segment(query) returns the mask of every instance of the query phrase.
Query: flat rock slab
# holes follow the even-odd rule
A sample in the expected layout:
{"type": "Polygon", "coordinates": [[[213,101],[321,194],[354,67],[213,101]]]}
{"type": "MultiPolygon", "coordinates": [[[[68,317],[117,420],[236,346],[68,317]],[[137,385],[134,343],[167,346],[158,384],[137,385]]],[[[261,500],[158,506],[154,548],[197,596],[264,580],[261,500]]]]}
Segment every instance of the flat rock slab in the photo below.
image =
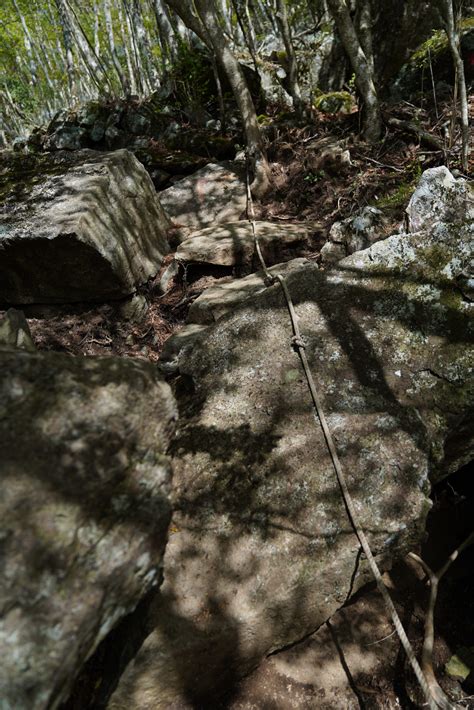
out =
{"type": "MultiPolygon", "coordinates": [[[[261,268],[255,249],[253,232],[251,223],[247,221],[238,221],[204,229],[193,233],[179,245],[175,255],[176,260],[186,263],[202,263],[226,266],[243,266],[255,270],[261,268]]],[[[273,265],[309,253],[314,229],[309,224],[277,224],[269,222],[256,222],[255,226],[263,257],[267,265],[273,265]]]]}
{"type": "MultiPolygon", "coordinates": [[[[207,288],[191,305],[187,317],[187,323],[194,324],[212,324],[224,315],[235,310],[248,300],[254,297],[266,289],[264,275],[261,271],[239,279],[235,279],[229,282],[207,288]]],[[[284,263],[274,265],[268,269],[272,275],[279,274],[285,276],[293,271],[311,263],[307,259],[301,258],[284,263]]],[[[171,338],[179,337],[179,333],[171,338]]]]}
{"type": "Polygon", "coordinates": [[[238,220],[246,208],[247,201],[245,180],[230,164],[218,163],[211,163],[200,169],[189,177],[179,181],[169,188],[159,193],[160,201],[165,211],[177,226],[184,227],[202,228],[213,224],[238,220]]]}
{"type": "MultiPolygon", "coordinates": [[[[137,707],[146,710],[175,707],[214,707],[216,699],[267,655],[304,637],[331,617],[369,576],[357,539],[348,520],[327,447],[315,415],[299,359],[292,346],[292,332],[287,306],[279,286],[275,284],[208,328],[179,359],[180,426],[173,445],[175,512],[165,558],[165,582],[155,612],[155,629],[123,677],[109,708],[137,707]]],[[[470,460],[474,452],[472,424],[474,406],[472,305],[459,293],[458,280],[472,253],[472,231],[461,225],[440,225],[432,231],[392,237],[348,258],[326,273],[309,264],[287,274],[309,360],[360,521],[382,568],[420,543],[429,506],[430,482],[470,460]]]]}
{"type": "Polygon", "coordinates": [[[18,304],[41,303],[66,303],[115,299],[134,292],[137,286],[158,272],[163,257],[169,250],[166,235],[169,222],[161,207],[149,175],[133,154],[125,150],[107,153],[86,150],[72,153],[65,151],[43,156],[22,156],[25,165],[0,165],[3,185],[0,189],[0,303],[18,304]]]}
{"type": "Polygon", "coordinates": [[[82,665],[101,641],[122,617],[133,610],[146,593],[161,582],[161,563],[170,515],[169,494],[171,467],[164,454],[174,429],[177,408],[169,386],[159,379],[156,368],[148,363],[116,358],[75,358],[59,353],[32,353],[0,349],[0,539],[2,543],[0,587],[0,646],[3,652],[0,667],[0,707],[28,710],[55,708],[67,699],[71,686],[82,665]]]}

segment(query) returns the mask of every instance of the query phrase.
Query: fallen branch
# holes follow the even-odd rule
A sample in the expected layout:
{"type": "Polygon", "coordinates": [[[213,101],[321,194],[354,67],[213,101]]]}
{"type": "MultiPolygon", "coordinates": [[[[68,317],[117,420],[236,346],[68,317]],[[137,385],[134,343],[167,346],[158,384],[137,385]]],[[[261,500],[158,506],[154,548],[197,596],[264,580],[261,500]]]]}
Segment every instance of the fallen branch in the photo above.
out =
{"type": "Polygon", "coordinates": [[[474,531],[468,537],[450,556],[442,568],[436,573],[430,568],[424,560],[414,553],[409,553],[409,557],[418,563],[423,569],[429,578],[430,584],[430,595],[429,604],[425,620],[425,632],[421,662],[422,668],[430,688],[430,690],[439,707],[448,710],[454,708],[442,690],[437,681],[434,672],[432,659],[434,643],[434,610],[437,598],[439,582],[462,551],[470,545],[474,543],[474,531]]]}
{"type": "Polygon", "coordinates": [[[435,148],[439,151],[444,151],[445,147],[441,139],[440,139],[411,122],[398,119],[390,116],[387,120],[388,125],[399,129],[404,130],[417,136],[421,142],[431,146],[435,148]]]}

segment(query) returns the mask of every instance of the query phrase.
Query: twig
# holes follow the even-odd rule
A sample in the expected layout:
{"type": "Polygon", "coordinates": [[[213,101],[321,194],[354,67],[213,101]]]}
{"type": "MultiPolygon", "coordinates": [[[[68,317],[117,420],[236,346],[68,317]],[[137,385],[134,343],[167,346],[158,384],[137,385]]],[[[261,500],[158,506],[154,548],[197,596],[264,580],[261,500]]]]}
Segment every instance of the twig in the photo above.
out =
{"type": "Polygon", "coordinates": [[[372,646],[380,643],[390,638],[395,634],[397,633],[396,629],[394,629],[391,633],[380,639],[366,644],[366,647],[372,646]]]}
{"type": "Polygon", "coordinates": [[[356,157],[361,158],[382,167],[396,171],[401,173],[405,172],[404,169],[399,168],[391,165],[385,164],[377,160],[361,154],[356,154],[356,157]]]}
{"type": "Polygon", "coordinates": [[[428,54],[430,71],[432,86],[433,95],[435,108],[436,118],[438,121],[439,117],[439,116],[437,100],[435,84],[432,64],[431,53],[429,47],[428,48],[428,54]]]}

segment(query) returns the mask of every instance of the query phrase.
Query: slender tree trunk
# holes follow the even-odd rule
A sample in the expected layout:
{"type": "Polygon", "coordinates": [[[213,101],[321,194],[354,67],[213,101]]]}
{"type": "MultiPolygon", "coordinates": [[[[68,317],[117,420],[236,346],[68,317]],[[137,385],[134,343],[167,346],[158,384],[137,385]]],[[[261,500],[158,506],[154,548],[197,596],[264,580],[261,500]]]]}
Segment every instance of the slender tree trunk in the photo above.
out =
{"type": "MultiPolygon", "coordinates": [[[[128,76],[128,81],[127,83],[132,94],[137,94],[136,71],[133,61],[128,41],[130,37],[126,30],[126,21],[124,18],[122,11],[122,6],[118,4],[117,8],[122,41],[126,61],[128,76]]],[[[125,14],[126,16],[126,9],[125,14]]]]}
{"type": "Polygon", "coordinates": [[[241,68],[235,56],[230,49],[229,44],[219,27],[211,0],[195,0],[196,7],[218,60],[224,69],[230,84],[243,121],[248,153],[254,167],[254,179],[252,185],[252,193],[257,197],[261,196],[269,189],[269,169],[263,149],[263,141],[253,101],[241,68]]]}
{"type": "Polygon", "coordinates": [[[463,61],[460,50],[460,38],[457,29],[454,14],[452,0],[442,0],[442,8],[446,25],[446,31],[454,64],[456,76],[458,94],[459,94],[461,118],[462,134],[462,166],[464,171],[467,172],[469,165],[469,120],[467,95],[463,61]]]}
{"type": "Polygon", "coordinates": [[[288,85],[293,102],[293,107],[297,113],[301,113],[302,106],[301,93],[298,80],[298,70],[296,56],[291,35],[291,30],[288,19],[285,0],[276,0],[276,6],[277,10],[276,15],[284,43],[287,56],[289,73],[288,78],[288,85]]]}
{"type": "Polygon", "coordinates": [[[327,0],[328,6],[336,24],[338,32],[355,74],[356,84],[363,101],[363,135],[368,142],[375,142],[380,139],[382,124],[379,100],[375,86],[375,79],[373,70],[364,52],[358,37],[345,0],[327,0]]]}
{"type": "Polygon", "coordinates": [[[144,86],[148,92],[155,90],[159,85],[159,78],[158,73],[154,64],[150,41],[148,35],[148,33],[143,20],[141,4],[139,0],[132,0],[132,6],[131,17],[133,25],[133,29],[137,39],[137,44],[139,65],[139,69],[144,78],[144,86]]]}
{"type": "Polygon", "coordinates": [[[14,6],[20,20],[23,32],[23,37],[26,54],[28,58],[30,73],[30,85],[35,86],[38,80],[37,73],[37,68],[33,51],[33,44],[31,36],[24,16],[16,0],[13,0],[14,6]]]}
{"type": "Polygon", "coordinates": [[[158,31],[162,52],[165,56],[163,59],[163,69],[165,69],[167,65],[166,58],[176,59],[177,51],[177,43],[172,25],[165,10],[162,0],[152,0],[154,13],[158,31]]]}
{"type": "Polygon", "coordinates": [[[225,72],[241,115],[245,133],[248,153],[254,167],[254,178],[251,188],[254,195],[258,197],[264,194],[269,188],[269,169],[263,148],[263,140],[259,126],[253,101],[240,65],[231,50],[227,39],[221,29],[216,16],[215,6],[211,0],[195,0],[194,5],[198,14],[196,16],[186,0],[166,0],[167,4],[178,14],[192,31],[214,52],[219,63],[225,72]]]}
{"type": "Polygon", "coordinates": [[[101,53],[100,38],[100,17],[98,0],[94,0],[94,51],[97,57],[100,57],[101,53]]]}
{"type": "Polygon", "coordinates": [[[63,38],[65,55],[66,69],[70,93],[73,100],[77,99],[78,80],[77,78],[74,60],[73,47],[73,36],[66,9],[62,0],[55,0],[58,13],[59,21],[61,27],[63,38]]]}
{"type": "Polygon", "coordinates": [[[125,76],[121,66],[116,47],[114,34],[113,23],[110,4],[110,0],[104,0],[103,9],[106,31],[109,47],[110,56],[124,95],[130,94],[130,86],[128,81],[125,76]]]}
{"type": "Polygon", "coordinates": [[[374,76],[374,60],[372,34],[372,17],[371,0],[359,0],[357,22],[357,32],[361,46],[365,55],[371,72],[374,76]]]}
{"type": "MultiPolygon", "coordinates": [[[[238,0],[232,0],[233,5],[238,24],[240,25],[241,30],[244,41],[251,55],[253,62],[255,71],[258,75],[259,71],[258,66],[256,46],[255,37],[252,26],[247,14],[245,16],[245,21],[242,15],[239,6],[238,0]]],[[[248,13],[248,4],[244,3],[246,7],[248,13]]]]}

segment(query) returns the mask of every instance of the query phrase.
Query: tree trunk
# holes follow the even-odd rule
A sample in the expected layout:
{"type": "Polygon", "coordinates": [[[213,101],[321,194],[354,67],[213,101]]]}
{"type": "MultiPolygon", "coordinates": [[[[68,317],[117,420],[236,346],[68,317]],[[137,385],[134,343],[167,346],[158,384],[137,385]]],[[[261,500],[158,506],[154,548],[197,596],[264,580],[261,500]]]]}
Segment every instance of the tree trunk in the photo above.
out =
{"type": "Polygon", "coordinates": [[[363,134],[365,139],[370,142],[375,142],[381,138],[382,123],[379,100],[375,86],[374,72],[363,50],[352,21],[349,10],[345,0],[327,0],[330,11],[333,17],[344,48],[349,58],[355,74],[356,84],[363,101],[363,134]]]}
{"type": "Polygon", "coordinates": [[[164,8],[162,0],[153,0],[153,9],[154,13],[163,56],[162,61],[163,69],[165,69],[167,65],[166,59],[172,59],[176,58],[177,52],[177,44],[173,28],[164,8]]]}
{"type": "Polygon", "coordinates": [[[110,56],[111,56],[112,62],[123,92],[126,96],[130,91],[130,86],[126,78],[122,69],[116,48],[110,4],[110,0],[104,0],[103,5],[103,10],[105,21],[106,32],[108,40],[110,56]]]}
{"type": "Polygon", "coordinates": [[[288,86],[293,102],[293,107],[298,114],[301,113],[302,106],[301,93],[298,80],[298,72],[296,56],[291,35],[291,30],[288,19],[285,0],[276,0],[277,13],[276,14],[278,23],[282,36],[287,56],[289,73],[288,78],[288,86]]]}
{"type": "Polygon", "coordinates": [[[231,87],[242,118],[245,133],[248,154],[253,166],[254,176],[251,187],[252,193],[257,197],[262,196],[268,189],[270,184],[269,175],[269,167],[263,149],[263,141],[253,101],[240,65],[231,50],[228,42],[219,27],[211,0],[195,0],[196,7],[218,60],[225,71],[231,87]]]}
{"type": "Polygon", "coordinates": [[[258,197],[264,194],[269,188],[269,169],[263,148],[263,141],[259,126],[253,101],[240,65],[231,50],[227,39],[219,26],[214,5],[212,0],[195,0],[195,5],[198,15],[197,17],[185,0],[166,0],[167,4],[178,13],[190,29],[210,48],[214,51],[217,59],[225,72],[241,115],[245,133],[248,154],[254,168],[254,178],[251,186],[252,194],[258,197]]]}
{"type": "Polygon", "coordinates": [[[457,87],[459,95],[460,103],[462,134],[462,167],[465,172],[468,172],[469,148],[469,120],[467,95],[463,61],[460,50],[460,38],[456,26],[454,15],[452,0],[442,0],[442,9],[446,25],[445,29],[447,34],[456,74],[457,87]]]}
{"type": "Polygon", "coordinates": [[[55,0],[58,13],[60,27],[62,31],[64,46],[66,66],[66,70],[71,97],[73,100],[77,98],[77,90],[78,86],[73,53],[73,36],[65,7],[62,0],[55,0]]]}
{"type": "Polygon", "coordinates": [[[372,30],[372,17],[371,0],[359,0],[357,18],[357,32],[362,49],[366,57],[371,72],[375,77],[372,30]]]}

